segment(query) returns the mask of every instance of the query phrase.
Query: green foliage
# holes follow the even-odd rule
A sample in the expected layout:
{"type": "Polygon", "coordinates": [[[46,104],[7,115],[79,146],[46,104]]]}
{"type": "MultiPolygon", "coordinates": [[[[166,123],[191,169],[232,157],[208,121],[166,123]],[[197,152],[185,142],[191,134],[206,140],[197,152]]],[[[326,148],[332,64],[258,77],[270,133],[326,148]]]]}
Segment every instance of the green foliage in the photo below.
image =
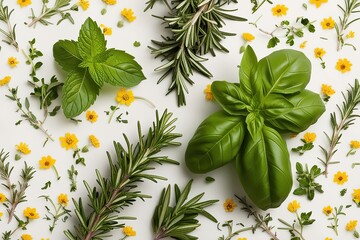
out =
{"type": "Polygon", "coordinates": [[[269,0],[262,0],[261,2],[258,0],[251,0],[249,1],[253,4],[252,11],[253,15],[265,2],[272,4],[273,4],[273,2],[269,0]]]}
{"type": "Polygon", "coordinates": [[[63,87],[62,107],[66,118],[74,118],[90,107],[95,102],[100,89],[105,82],[115,86],[120,86],[128,88],[135,86],[145,79],[140,66],[134,59],[134,57],[120,50],[110,49],[106,50],[106,41],[100,28],[94,20],[88,18],[81,27],[79,34],[78,41],[61,40],[54,44],[53,49],[53,54],[56,61],[68,74],[63,87]]]}
{"type": "Polygon", "coordinates": [[[296,152],[300,154],[301,155],[303,155],[305,152],[310,150],[313,149],[314,146],[312,142],[307,142],[303,139],[300,140],[303,142],[303,145],[290,149],[294,152],[296,152]]]}
{"type": "Polygon", "coordinates": [[[47,215],[46,213],[44,219],[49,220],[47,221],[52,221],[52,223],[53,224],[49,225],[49,231],[52,232],[55,228],[56,224],[58,220],[63,220],[61,221],[66,222],[67,220],[71,215],[70,213],[71,211],[67,209],[60,203],[55,204],[53,200],[48,196],[44,195],[39,196],[39,198],[41,198],[45,199],[45,201],[50,203],[50,207],[45,205],[46,211],[47,209],[47,215]]]}
{"type": "Polygon", "coordinates": [[[334,230],[335,234],[338,235],[339,217],[339,216],[343,215],[343,216],[347,215],[343,212],[343,207],[342,205],[338,207],[334,207],[334,211],[331,213],[331,217],[328,218],[329,221],[331,221],[331,224],[327,226],[329,228],[333,230],[334,230]]]}
{"type": "Polygon", "coordinates": [[[323,174],[319,167],[315,165],[311,167],[310,172],[307,165],[305,165],[305,170],[301,163],[297,162],[296,165],[296,170],[297,178],[296,178],[299,184],[299,187],[294,190],[292,194],[299,195],[307,195],[308,200],[313,200],[316,191],[320,193],[323,193],[322,187],[319,183],[315,182],[316,178],[323,174]]]}
{"type": "Polygon", "coordinates": [[[16,31],[15,33],[16,23],[12,28],[12,25],[10,21],[11,15],[13,13],[14,9],[13,9],[9,11],[9,10],[8,6],[4,6],[3,1],[4,0],[0,0],[0,21],[5,23],[7,27],[8,28],[4,30],[0,28],[0,32],[5,36],[5,39],[1,40],[4,42],[15,47],[18,52],[19,49],[18,44],[16,40],[16,31]]]}
{"type": "Polygon", "coordinates": [[[313,224],[315,221],[315,219],[311,219],[312,212],[311,211],[309,212],[303,212],[299,215],[296,211],[296,220],[291,224],[290,224],[282,219],[278,219],[285,227],[278,228],[281,230],[285,230],[289,231],[291,238],[291,240],[305,240],[305,239],[303,235],[303,230],[304,226],[313,224]],[[301,227],[297,228],[297,226],[298,225],[301,227]]]}

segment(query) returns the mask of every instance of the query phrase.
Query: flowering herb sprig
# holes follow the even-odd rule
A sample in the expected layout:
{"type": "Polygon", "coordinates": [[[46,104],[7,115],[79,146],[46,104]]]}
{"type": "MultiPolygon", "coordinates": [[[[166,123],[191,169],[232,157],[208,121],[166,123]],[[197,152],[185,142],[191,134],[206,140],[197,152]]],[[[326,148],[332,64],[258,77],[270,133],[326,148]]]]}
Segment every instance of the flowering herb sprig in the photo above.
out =
{"type": "Polygon", "coordinates": [[[174,1],[168,16],[158,17],[164,21],[164,25],[172,32],[171,36],[163,37],[161,41],[152,40],[154,47],[150,47],[151,53],[155,55],[155,58],[162,57],[165,62],[154,70],[166,72],[159,79],[158,83],[162,82],[169,74],[172,78],[168,88],[168,94],[174,91],[176,92],[178,106],[186,105],[187,84],[193,85],[194,83],[190,77],[195,71],[206,77],[212,77],[212,75],[201,62],[207,60],[200,55],[210,53],[215,57],[215,50],[223,52],[229,52],[221,43],[223,39],[234,34],[222,31],[225,19],[239,21],[246,21],[243,18],[228,14],[229,10],[223,8],[223,5],[238,1],[234,0],[185,0],[183,1],[174,1]]]}
{"type": "Polygon", "coordinates": [[[49,196],[43,195],[39,196],[39,198],[43,198],[47,202],[49,202],[52,209],[51,211],[50,207],[46,206],[45,207],[49,215],[45,215],[44,219],[51,221],[52,221],[52,223],[49,227],[49,231],[52,232],[55,228],[57,221],[61,219],[64,223],[71,215],[70,213],[71,211],[67,209],[66,208],[66,207],[68,203],[67,195],[65,194],[60,194],[58,197],[58,202],[56,205],[54,202],[49,196]]]}
{"type": "Polygon", "coordinates": [[[314,148],[313,142],[314,142],[316,138],[316,134],[311,132],[306,132],[308,133],[305,133],[303,138],[301,140],[303,143],[303,145],[290,149],[294,152],[296,152],[302,155],[307,151],[308,151],[314,148]]]}
{"type": "MultiPolygon", "coordinates": [[[[338,236],[338,229],[339,223],[338,225],[339,220],[339,216],[343,215],[347,215],[341,210],[343,210],[343,206],[342,205],[338,207],[340,208],[334,207],[334,211],[330,210],[327,212],[330,212],[331,215],[332,216],[327,219],[332,222],[331,224],[327,226],[328,228],[333,229],[336,235],[338,236]]],[[[330,215],[328,214],[326,213],[326,215],[330,215]]]]}
{"type": "Polygon", "coordinates": [[[10,22],[10,17],[14,10],[13,9],[9,11],[9,10],[8,6],[4,6],[3,1],[4,0],[0,0],[0,21],[5,23],[7,27],[7,29],[5,30],[0,28],[0,32],[5,36],[5,39],[1,40],[4,42],[15,47],[18,52],[19,48],[18,44],[16,40],[16,32],[15,34],[16,23],[13,27],[12,24],[10,22]]]}
{"type": "Polygon", "coordinates": [[[135,146],[130,143],[126,135],[124,137],[126,144],[126,148],[119,143],[114,143],[116,157],[115,162],[109,153],[107,154],[109,163],[110,171],[109,177],[103,176],[98,169],[96,172],[98,187],[91,188],[87,182],[84,183],[88,193],[90,210],[85,211],[81,198],[77,201],[73,199],[75,207],[75,213],[79,222],[75,227],[75,231],[67,230],[64,232],[68,239],[73,240],[78,240],[103,239],[110,236],[109,231],[124,227],[124,224],[118,222],[124,219],[134,219],[130,217],[121,216],[120,210],[132,204],[137,199],[149,198],[151,196],[143,194],[136,189],[139,183],[148,180],[155,182],[158,180],[166,180],[166,178],[156,175],[148,174],[147,171],[155,169],[149,165],[152,163],[164,164],[162,163],[179,164],[166,156],[156,156],[163,148],[173,146],[180,146],[179,142],[173,141],[182,135],[174,132],[175,126],[173,125],[176,119],[172,119],[172,113],[168,113],[166,109],[160,117],[156,111],[156,120],[148,131],[146,136],[143,135],[140,123],[138,123],[138,135],[139,141],[135,146]]]}
{"type": "MultiPolygon", "coordinates": [[[[230,240],[234,237],[241,233],[246,231],[253,230],[253,227],[244,227],[239,230],[233,232],[233,222],[232,220],[228,220],[230,221],[226,221],[226,222],[220,226],[227,228],[228,232],[227,236],[224,236],[224,235],[218,238],[218,240],[230,240]]],[[[241,224],[236,224],[239,225],[244,226],[241,224]]]]}
{"type": "Polygon", "coordinates": [[[261,0],[263,1],[257,0],[250,0],[250,1],[253,5],[252,9],[252,13],[255,13],[263,4],[267,2],[268,3],[273,4],[273,2],[269,0],[261,0]]]}
{"type": "Polygon", "coordinates": [[[31,11],[32,15],[29,17],[32,21],[27,25],[30,27],[35,27],[37,22],[38,23],[45,25],[53,24],[47,20],[51,18],[55,15],[60,15],[61,19],[56,23],[59,24],[64,20],[68,19],[71,23],[75,23],[70,13],[70,11],[78,11],[78,6],[79,5],[75,4],[69,8],[65,8],[70,5],[71,0],[56,0],[53,6],[51,7],[48,6],[49,1],[47,0],[42,0],[42,6],[40,14],[36,16],[32,8],[31,11]]]}
{"type": "Polygon", "coordinates": [[[219,201],[217,200],[208,200],[203,202],[199,202],[205,193],[202,193],[187,201],[186,201],[191,190],[192,181],[191,179],[182,191],[176,183],[174,187],[175,197],[175,205],[170,207],[171,193],[171,188],[170,184],[166,189],[163,189],[159,202],[155,209],[152,220],[154,236],[154,240],[167,239],[168,237],[175,238],[180,240],[195,239],[195,237],[189,234],[200,226],[199,222],[196,218],[199,214],[215,222],[218,222],[211,214],[203,209],[219,201]]]}
{"type": "Polygon", "coordinates": [[[307,195],[308,200],[313,200],[314,196],[315,196],[315,192],[323,193],[324,192],[322,189],[322,185],[316,182],[315,183],[316,178],[323,174],[322,173],[321,169],[317,166],[316,165],[312,166],[310,170],[309,169],[307,164],[305,165],[305,169],[301,163],[297,162],[296,165],[296,172],[297,176],[296,179],[299,183],[299,187],[294,190],[293,193],[295,195],[307,195]]]}
{"type": "Polygon", "coordinates": [[[357,106],[360,102],[360,86],[358,81],[356,78],[354,85],[347,90],[346,95],[342,93],[344,101],[341,106],[337,105],[337,107],[340,113],[340,119],[338,120],[335,112],[331,113],[330,117],[332,129],[331,135],[324,132],[328,141],[329,145],[327,147],[321,146],[320,147],[323,153],[323,158],[318,158],[325,166],[324,174],[327,178],[329,164],[337,164],[338,162],[331,161],[333,157],[337,150],[336,147],[340,142],[341,137],[343,131],[347,129],[352,125],[356,118],[360,117],[359,115],[353,113],[357,106]]]}
{"type": "Polygon", "coordinates": [[[28,207],[24,210],[24,213],[23,213],[26,220],[24,220],[20,219],[17,215],[14,215],[14,219],[15,218],[17,222],[17,225],[13,230],[5,231],[2,233],[2,240],[11,240],[11,237],[19,230],[25,230],[27,229],[27,225],[31,222],[29,221],[35,219],[39,218],[39,214],[37,213],[36,208],[32,208],[28,207]]]}
{"type": "Polygon", "coordinates": [[[349,146],[350,144],[350,149],[346,155],[347,158],[350,155],[355,155],[355,154],[358,148],[359,150],[360,146],[360,141],[356,140],[351,140],[349,146]]]}
{"type": "Polygon", "coordinates": [[[23,202],[27,201],[25,193],[29,185],[30,180],[32,179],[35,172],[35,168],[28,166],[26,162],[24,162],[24,167],[22,170],[20,175],[21,181],[19,181],[15,185],[11,180],[11,174],[14,168],[5,160],[8,158],[9,154],[1,150],[0,155],[0,179],[4,181],[3,185],[9,192],[9,196],[4,204],[7,209],[8,215],[8,223],[10,223],[15,215],[15,211],[18,205],[23,202]]]}
{"type": "Polygon", "coordinates": [[[337,51],[341,50],[343,46],[350,46],[354,48],[355,51],[356,49],[352,44],[346,43],[345,44],[344,35],[344,31],[353,23],[359,20],[360,20],[360,17],[351,19],[350,17],[355,14],[360,12],[360,0],[344,0],[345,5],[343,8],[340,4],[336,5],[341,9],[343,15],[339,17],[340,22],[334,24],[337,35],[337,51]]]}

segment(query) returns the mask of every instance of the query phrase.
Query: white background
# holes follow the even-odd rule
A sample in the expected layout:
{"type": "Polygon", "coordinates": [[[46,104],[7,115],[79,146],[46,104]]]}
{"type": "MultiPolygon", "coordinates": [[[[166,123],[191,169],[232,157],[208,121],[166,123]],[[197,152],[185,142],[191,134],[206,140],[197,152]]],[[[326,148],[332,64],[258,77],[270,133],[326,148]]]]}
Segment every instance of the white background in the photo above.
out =
{"type": "MultiPolygon", "coordinates": [[[[180,162],[180,166],[159,165],[152,173],[167,177],[169,181],[156,183],[145,182],[138,188],[145,194],[149,194],[154,197],[145,201],[138,201],[132,206],[124,210],[120,214],[137,217],[137,220],[125,222],[137,231],[137,236],[131,239],[152,239],[151,218],[162,189],[168,185],[176,183],[183,187],[190,179],[194,179],[192,195],[205,192],[204,199],[219,199],[218,203],[207,209],[211,213],[222,223],[228,219],[249,226],[255,222],[237,207],[232,213],[225,213],[222,205],[226,198],[234,198],[234,194],[245,196],[232,163],[205,175],[196,175],[189,172],[184,163],[184,153],[188,142],[200,122],[219,107],[215,103],[205,101],[203,89],[214,80],[238,81],[238,65],[241,59],[239,52],[240,46],[245,43],[240,35],[244,32],[251,32],[256,38],[251,44],[260,59],[276,49],[288,48],[285,38],[281,38],[281,43],[274,49],[267,49],[266,45],[269,38],[247,22],[228,22],[224,29],[236,33],[238,36],[228,37],[223,43],[231,52],[227,54],[217,53],[216,59],[211,57],[204,64],[212,73],[214,77],[210,80],[198,75],[191,76],[196,85],[189,87],[186,106],[178,108],[174,93],[165,96],[170,79],[165,80],[160,84],[155,84],[162,73],[154,73],[153,69],[160,65],[160,59],[155,59],[148,48],[152,39],[160,40],[161,34],[167,34],[160,20],[150,16],[166,14],[166,6],[158,4],[155,8],[144,13],[145,1],[121,0],[114,6],[107,6],[107,15],[101,15],[100,11],[105,5],[99,0],[91,0],[89,10],[72,13],[75,25],[65,21],[59,25],[43,26],[38,23],[35,29],[27,27],[23,22],[29,22],[30,8],[39,13],[41,5],[41,0],[34,0],[31,6],[21,8],[13,1],[4,0],[5,4],[15,9],[11,21],[17,24],[16,31],[20,49],[28,50],[28,41],[35,37],[37,41],[35,45],[45,55],[40,60],[45,64],[37,74],[48,79],[55,74],[62,81],[66,77],[52,58],[52,45],[60,39],[76,39],[81,25],[88,16],[100,23],[113,28],[113,36],[106,36],[107,46],[124,50],[133,55],[142,66],[147,80],[132,89],[135,95],[150,99],[161,114],[166,108],[177,118],[176,131],[184,135],[179,139],[183,146],[164,150],[160,153],[180,162]],[[121,20],[120,11],[124,8],[132,8],[137,18],[132,24],[125,21],[124,28],[117,28],[116,23],[121,20]],[[207,185],[204,180],[207,175],[215,178],[215,182],[207,185]],[[137,48],[133,46],[133,41],[139,41],[142,45],[137,48]]],[[[145,132],[155,117],[155,110],[142,101],[136,100],[130,107],[122,106],[118,113],[128,111],[129,124],[107,123],[108,119],[104,112],[116,103],[114,99],[118,88],[106,85],[101,91],[97,100],[90,110],[95,110],[99,115],[98,121],[92,124],[85,120],[85,114],[81,114],[78,118],[84,121],[78,124],[66,119],[61,112],[55,117],[50,117],[44,125],[55,138],[55,142],[49,142],[43,147],[44,136],[41,131],[34,130],[25,120],[19,127],[14,124],[21,118],[13,102],[6,98],[7,91],[6,87],[0,87],[0,147],[10,152],[9,160],[15,168],[12,178],[16,182],[24,161],[35,167],[36,173],[27,192],[27,202],[19,205],[16,212],[20,216],[26,207],[36,207],[42,218],[46,215],[45,200],[37,198],[41,195],[49,195],[55,202],[59,193],[67,193],[71,199],[81,197],[87,202],[86,191],[81,181],[85,180],[92,186],[96,185],[94,171],[97,167],[106,177],[108,170],[106,151],[113,153],[112,141],[124,142],[121,134],[125,133],[134,144],[137,140],[136,123],[140,121],[145,132]],[[90,152],[82,155],[86,158],[87,167],[76,166],[79,172],[77,193],[70,193],[67,170],[74,162],[71,151],[67,151],[60,146],[59,140],[66,132],[75,133],[79,140],[79,147],[86,145],[90,134],[97,136],[102,144],[100,149],[91,148],[90,152]],[[50,155],[57,160],[56,166],[62,178],[57,182],[53,170],[40,170],[38,163],[42,156],[50,155]],[[14,161],[15,145],[20,142],[28,143],[33,153],[25,156],[18,162],[14,161]],[[50,189],[40,190],[48,180],[53,183],[50,189]]],[[[300,157],[296,154],[291,154],[292,166],[298,161],[305,164],[322,166],[317,157],[322,157],[319,146],[328,146],[323,131],[331,134],[330,115],[342,101],[341,91],[345,91],[359,74],[359,53],[346,46],[342,51],[336,52],[336,31],[322,30],[320,23],[323,18],[331,16],[336,20],[341,13],[335,5],[344,1],[330,0],[318,8],[304,0],[288,1],[274,1],[274,5],[265,4],[259,11],[252,15],[250,1],[241,0],[237,3],[226,8],[238,8],[237,15],[244,17],[253,22],[261,16],[257,26],[272,32],[276,24],[285,19],[294,24],[297,17],[304,16],[315,22],[316,30],[313,34],[306,32],[304,38],[295,40],[295,45],[291,48],[300,50],[299,44],[306,40],[307,46],[303,51],[312,62],[313,70],[311,80],[307,88],[320,93],[322,83],[332,85],[336,93],[326,105],[326,111],[315,125],[311,126],[308,130],[317,134],[314,149],[300,157]],[[334,69],[338,58],[348,58],[353,64],[351,72],[343,74],[334,69]],[[272,17],[271,8],[278,3],[286,4],[289,9],[286,17],[272,17]],[[315,59],[313,52],[315,47],[323,47],[327,53],[323,58],[327,66],[325,70],[321,68],[319,59],[315,59]],[[308,4],[307,12],[302,6],[303,2],[308,4]]],[[[339,149],[333,159],[341,163],[329,167],[329,178],[319,177],[318,180],[323,186],[325,193],[316,195],[314,200],[310,201],[304,196],[300,197],[290,194],[281,207],[268,211],[274,219],[271,223],[281,240],[290,239],[288,232],[276,229],[282,225],[276,220],[280,217],[290,222],[294,219],[295,215],[287,211],[287,204],[296,198],[301,204],[300,212],[312,211],[316,222],[312,225],[304,228],[304,237],[308,240],[329,237],[336,239],[353,239],[352,233],[345,231],[345,225],[350,220],[360,220],[360,210],[354,206],[346,210],[346,216],[341,216],[339,222],[339,236],[335,236],[334,231],[326,227],[330,222],[322,212],[322,208],[327,205],[336,206],[352,204],[352,190],[360,187],[360,167],[352,169],[351,164],[359,160],[359,154],[345,158],[351,140],[360,140],[358,119],[349,130],[344,132],[339,149]],[[347,171],[350,180],[342,186],[333,183],[333,175],[338,171],[347,171]],[[343,188],[347,188],[347,194],[341,198],[339,193],[343,188]]],[[[7,75],[13,76],[9,87],[19,86],[19,96],[23,98],[31,93],[31,88],[26,83],[29,79],[30,67],[26,65],[24,55],[2,42],[2,49],[0,53],[0,79],[7,75]],[[16,68],[12,69],[6,64],[9,56],[15,56],[20,62],[16,68]]],[[[77,223],[74,215],[65,224],[60,221],[52,234],[48,231],[47,225],[51,223],[41,219],[30,222],[27,231],[19,231],[13,239],[19,238],[22,233],[31,234],[34,238],[66,239],[62,232],[77,223]]],[[[201,227],[193,233],[201,239],[214,239],[227,234],[226,230],[219,231],[216,224],[200,217],[201,227]]],[[[15,228],[16,221],[6,225],[7,218],[4,207],[0,205],[0,211],[4,212],[0,226],[0,232],[15,228]]],[[[270,239],[267,235],[259,230],[253,234],[247,231],[238,236],[250,239],[270,239]]],[[[300,140],[304,133],[300,133],[295,139],[285,136],[289,150],[301,144],[300,140]]],[[[355,38],[349,41],[359,47],[359,22],[352,25],[352,30],[356,32],[355,38]]],[[[31,99],[32,109],[39,116],[41,115],[36,100],[31,99]]],[[[123,236],[120,230],[115,230],[111,239],[119,239],[123,236]]],[[[51,21],[55,23],[58,19],[56,15],[51,21]]],[[[294,189],[298,185],[294,177],[294,189]]],[[[69,209],[73,209],[73,205],[69,202],[69,209]]],[[[7,192],[0,186],[0,192],[7,192]]],[[[238,230],[241,226],[236,226],[234,230],[238,230]]]]}

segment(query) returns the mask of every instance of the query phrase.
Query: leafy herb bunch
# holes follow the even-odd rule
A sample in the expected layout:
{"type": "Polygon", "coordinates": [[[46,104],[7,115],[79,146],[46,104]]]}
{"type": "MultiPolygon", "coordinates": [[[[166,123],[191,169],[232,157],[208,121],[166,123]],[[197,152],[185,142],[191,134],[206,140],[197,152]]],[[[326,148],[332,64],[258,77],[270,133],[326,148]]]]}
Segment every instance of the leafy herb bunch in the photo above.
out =
{"type": "Polygon", "coordinates": [[[115,86],[120,86],[128,88],[132,87],[140,83],[145,77],[142,72],[142,68],[134,59],[134,57],[121,50],[111,49],[106,49],[106,40],[100,28],[94,20],[88,18],[81,27],[79,34],[78,41],[68,40],[59,40],[53,47],[53,54],[55,59],[59,64],[68,74],[63,87],[62,98],[62,108],[64,113],[67,118],[72,118],[77,116],[88,108],[94,103],[101,88],[105,82],[115,86]]]}

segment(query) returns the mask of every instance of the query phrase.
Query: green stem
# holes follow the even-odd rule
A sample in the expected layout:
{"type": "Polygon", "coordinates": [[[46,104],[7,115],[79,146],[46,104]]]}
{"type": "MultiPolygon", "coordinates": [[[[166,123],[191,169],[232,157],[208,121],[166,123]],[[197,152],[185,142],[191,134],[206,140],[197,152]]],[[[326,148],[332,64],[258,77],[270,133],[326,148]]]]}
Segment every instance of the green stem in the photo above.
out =
{"type": "Polygon", "coordinates": [[[62,177],[60,177],[57,169],[54,164],[52,167],[56,174],[57,180],[58,180],[62,177]]]}
{"type": "Polygon", "coordinates": [[[109,117],[108,123],[110,124],[111,121],[115,113],[119,108],[118,109],[119,103],[115,106],[114,111],[113,109],[109,117]]]}
{"type": "Polygon", "coordinates": [[[145,98],[137,96],[134,96],[134,99],[137,99],[142,100],[148,103],[152,108],[156,108],[156,106],[149,100],[145,98]]]}

